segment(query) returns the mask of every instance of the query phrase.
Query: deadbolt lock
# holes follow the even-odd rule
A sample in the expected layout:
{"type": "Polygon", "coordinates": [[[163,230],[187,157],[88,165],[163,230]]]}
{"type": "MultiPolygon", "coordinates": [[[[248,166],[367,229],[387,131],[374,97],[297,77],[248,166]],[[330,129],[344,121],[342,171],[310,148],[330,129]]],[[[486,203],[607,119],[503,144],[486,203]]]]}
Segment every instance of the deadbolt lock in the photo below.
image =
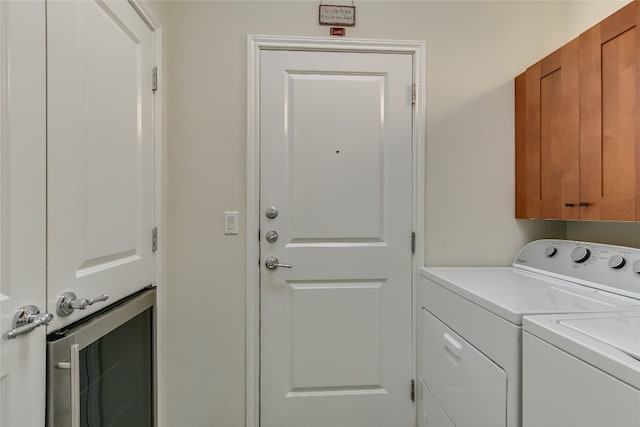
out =
{"type": "Polygon", "coordinates": [[[277,218],[278,214],[278,209],[272,206],[267,209],[266,208],[265,215],[268,219],[273,219],[277,218]]]}
{"type": "Polygon", "coordinates": [[[277,241],[279,236],[276,230],[270,230],[266,232],[265,237],[268,242],[273,243],[277,241]]]}

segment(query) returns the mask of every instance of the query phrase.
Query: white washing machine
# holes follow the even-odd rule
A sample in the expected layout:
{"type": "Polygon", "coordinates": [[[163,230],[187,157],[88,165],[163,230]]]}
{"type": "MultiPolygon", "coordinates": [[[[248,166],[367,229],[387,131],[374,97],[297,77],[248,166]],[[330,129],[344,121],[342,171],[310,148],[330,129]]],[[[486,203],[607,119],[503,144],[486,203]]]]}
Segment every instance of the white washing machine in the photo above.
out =
{"type": "Polygon", "coordinates": [[[525,317],[523,325],[523,427],[640,427],[640,309],[635,312],[538,316],[525,317]]]}
{"type": "Polygon", "coordinates": [[[528,244],[517,255],[511,267],[445,268],[423,268],[420,273],[419,296],[422,309],[419,322],[418,425],[422,427],[518,427],[522,425],[521,407],[522,349],[522,324],[524,315],[629,311],[640,304],[640,250],[589,243],[561,240],[538,240],[528,244]]]}

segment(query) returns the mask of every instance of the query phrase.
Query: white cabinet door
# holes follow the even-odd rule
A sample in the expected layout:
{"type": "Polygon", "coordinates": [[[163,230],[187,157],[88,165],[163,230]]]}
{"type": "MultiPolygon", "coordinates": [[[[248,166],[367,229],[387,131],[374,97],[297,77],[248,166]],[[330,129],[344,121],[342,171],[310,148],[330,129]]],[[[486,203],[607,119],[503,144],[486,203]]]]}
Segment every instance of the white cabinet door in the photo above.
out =
{"type": "Polygon", "coordinates": [[[72,2],[51,1],[47,6],[47,22],[48,200],[48,309],[55,313],[57,300],[64,292],[74,292],[78,298],[91,298],[108,293],[110,301],[97,303],[84,310],[77,310],[67,317],[57,316],[49,331],[62,327],[153,283],[153,257],[152,246],[154,178],[153,147],[152,32],[129,3],[124,0],[102,2],[93,0],[72,2]]]}
{"type": "Polygon", "coordinates": [[[339,52],[267,51],[261,53],[260,111],[261,295],[261,426],[408,427],[415,419],[410,395],[412,310],[411,303],[412,163],[412,118],[411,91],[413,71],[412,55],[339,52]],[[264,259],[272,255],[293,268],[267,269],[264,259]],[[276,218],[269,218],[264,214],[271,205],[279,210],[276,218]],[[277,241],[266,240],[268,231],[280,233],[277,241]]]}
{"type": "MultiPolygon", "coordinates": [[[[46,94],[45,39],[45,1],[0,1],[0,241],[0,303],[1,331],[3,335],[12,328],[14,313],[22,306],[33,305],[43,312],[46,308],[45,280],[46,276],[46,205],[46,135],[45,98],[46,94]]],[[[45,327],[40,327],[27,334],[12,339],[0,338],[0,427],[24,427],[43,426],[45,417],[45,327]]]]}

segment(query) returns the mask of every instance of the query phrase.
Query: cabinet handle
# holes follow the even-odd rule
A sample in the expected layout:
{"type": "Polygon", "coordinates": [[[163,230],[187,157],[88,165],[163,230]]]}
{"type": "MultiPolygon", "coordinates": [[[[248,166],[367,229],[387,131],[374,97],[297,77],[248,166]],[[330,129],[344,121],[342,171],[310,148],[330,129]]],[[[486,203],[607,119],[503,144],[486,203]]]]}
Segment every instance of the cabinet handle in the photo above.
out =
{"type": "Polygon", "coordinates": [[[74,344],[70,346],[70,362],[60,362],[56,365],[58,369],[66,369],[70,370],[70,420],[71,424],[70,427],[80,427],[80,359],[79,350],[80,352],[79,344],[74,344]]]}
{"type": "Polygon", "coordinates": [[[575,203],[565,203],[564,206],[567,207],[574,207],[575,205],[575,203]]]}
{"type": "Polygon", "coordinates": [[[3,338],[8,340],[13,339],[21,335],[28,334],[38,327],[50,324],[54,316],[49,313],[41,313],[37,307],[33,305],[25,305],[18,310],[15,315],[12,323],[13,329],[7,331],[3,334],[3,338]]]}
{"type": "Polygon", "coordinates": [[[80,367],[79,344],[73,344],[71,347],[70,368],[71,384],[71,391],[70,395],[71,403],[71,427],[80,427],[80,367]]]}
{"type": "Polygon", "coordinates": [[[580,202],[579,206],[580,205],[582,207],[586,207],[590,206],[590,203],[588,202],[580,202]]]}
{"type": "Polygon", "coordinates": [[[90,299],[78,299],[75,293],[71,292],[64,292],[58,299],[57,306],[57,314],[62,317],[68,316],[73,313],[75,309],[83,310],[97,302],[105,301],[110,297],[106,294],[103,294],[90,299]]]}

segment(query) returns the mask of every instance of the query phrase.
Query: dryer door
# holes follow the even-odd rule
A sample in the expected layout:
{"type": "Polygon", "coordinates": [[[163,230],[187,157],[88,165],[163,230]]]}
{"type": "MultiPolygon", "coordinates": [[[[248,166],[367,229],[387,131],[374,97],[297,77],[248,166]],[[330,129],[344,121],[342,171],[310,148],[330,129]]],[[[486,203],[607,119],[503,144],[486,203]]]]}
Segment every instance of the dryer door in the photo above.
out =
{"type": "Polygon", "coordinates": [[[444,411],[427,388],[422,381],[420,381],[421,395],[418,405],[418,418],[417,423],[418,427],[455,427],[444,411]]]}
{"type": "Polygon", "coordinates": [[[422,346],[421,371],[423,380],[443,409],[457,427],[497,427],[506,425],[507,383],[507,376],[501,368],[426,310],[422,309],[422,346]]]}

